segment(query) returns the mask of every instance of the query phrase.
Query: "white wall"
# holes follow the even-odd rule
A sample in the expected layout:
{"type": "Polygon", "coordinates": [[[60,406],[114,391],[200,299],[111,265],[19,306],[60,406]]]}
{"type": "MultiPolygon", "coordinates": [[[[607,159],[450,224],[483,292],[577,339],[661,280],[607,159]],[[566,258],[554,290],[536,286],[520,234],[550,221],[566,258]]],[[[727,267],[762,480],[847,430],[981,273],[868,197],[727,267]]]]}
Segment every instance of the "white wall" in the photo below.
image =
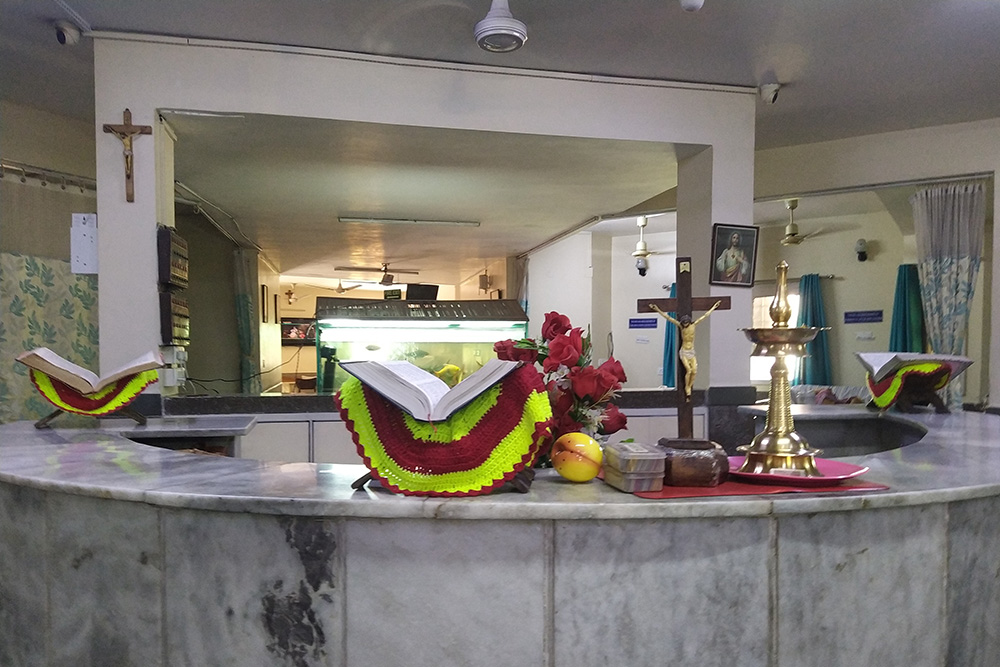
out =
{"type": "MultiPolygon", "coordinates": [[[[118,240],[102,249],[101,303],[146,304],[155,292],[155,274],[144,269],[154,257],[155,180],[173,176],[156,172],[151,143],[138,138],[135,157],[136,203],[123,202],[121,142],[101,132],[101,124],[120,119],[123,108],[131,108],[134,124],[154,124],[160,108],[270,114],[452,128],[661,142],[711,146],[710,160],[700,173],[712,179],[705,206],[714,218],[744,225],[752,220],[752,186],[755,98],[753,89],[619,80],[452,65],[349,56],[317,50],[298,50],[245,44],[97,33],[94,44],[97,174],[102,185],[97,206],[102,223],[118,240]]],[[[115,366],[146,350],[155,336],[155,309],[101,311],[102,365],[115,366]]],[[[712,337],[712,354],[726,355],[739,332],[712,337]]],[[[727,365],[721,364],[718,384],[740,384],[741,373],[729,377],[727,365]]],[[[694,245],[709,247],[709,232],[692,235],[694,245]]],[[[704,216],[691,224],[705,225],[704,216]]]]}
{"type": "MultiPolygon", "coordinates": [[[[761,151],[756,154],[755,181],[755,196],[759,198],[778,198],[782,196],[833,189],[979,173],[992,174],[995,183],[1000,167],[1000,117],[990,120],[888,133],[761,151]]],[[[978,372],[988,369],[990,406],[1000,406],[1000,338],[992,333],[1000,330],[1000,308],[989,309],[974,302],[971,320],[977,324],[978,332],[970,332],[969,353],[979,364],[978,372]]],[[[989,305],[1000,292],[1000,272],[994,268],[992,258],[999,256],[1000,235],[988,231],[986,241],[992,245],[985,251],[990,261],[983,266],[983,287],[976,298],[989,305]]],[[[993,196],[992,221],[1000,220],[1000,198],[993,196]]],[[[966,388],[977,385],[975,376],[970,374],[966,388]]]]}
{"type": "MultiPolygon", "coordinates": [[[[646,276],[639,276],[632,253],[638,236],[622,236],[612,239],[612,260],[611,289],[614,295],[611,309],[615,356],[622,364],[628,377],[627,388],[649,388],[662,386],[663,347],[666,326],[674,326],[655,313],[637,313],[636,299],[669,297],[669,287],[675,281],[676,263],[676,234],[672,232],[643,234],[649,249],[658,253],[651,256],[646,276]],[[656,318],[656,329],[629,329],[629,320],[635,318],[656,318]]],[[[708,377],[700,376],[696,378],[699,389],[708,385],[708,377]]]]}
{"type": "Polygon", "coordinates": [[[789,265],[789,293],[798,293],[798,278],[806,273],[833,274],[837,279],[821,281],[829,341],[834,385],[864,386],[864,370],[855,357],[856,352],[886,351],[888,347],[897,268],[904,261],[902,234],[889,213],[868,215],[854,215],[810,220],[808,230],[823,228],[823,233],[796,246],[781,246],[780,241],[784,234],[784,226],[762,227],[759,240],[755,296],[774,296],[774,268],[783,258],[789,265]],[[883,310],[882,323],[844,324],[844,311],[863,311],[883,310]],[[867,262],[859,262],[853,248],[858,237],[869,241],[871,251],[867,262]],[[866,333],[873,334],[873,339],[857,339],[866,333]]]}
{"type": "Polygon", "coordinates": [[[591,299],[593,271],[591,252],[591,233],[578,233],[540,250],[530,256],[528,260],[528,292],[527,296],[529,322],[528,337],[539,337],[546,312],[555,311],[567,316],[575,327],[587,328],[592,322],[592,303],[591,299]]]}

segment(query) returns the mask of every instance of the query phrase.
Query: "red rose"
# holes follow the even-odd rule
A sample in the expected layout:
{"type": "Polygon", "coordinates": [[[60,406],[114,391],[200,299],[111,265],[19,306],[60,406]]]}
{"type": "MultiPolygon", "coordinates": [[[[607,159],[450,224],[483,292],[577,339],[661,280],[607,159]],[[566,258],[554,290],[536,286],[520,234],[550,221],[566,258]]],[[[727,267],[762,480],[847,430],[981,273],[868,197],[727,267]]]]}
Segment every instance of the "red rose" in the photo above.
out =
{"type": "Polygon", "coordinates": [[[571,416],[570,412],[567,412],[556,419],[553,429],[553,434],[557,437],[562,434],[582,431],[583,424],[576,420],[571,416]]]}
{"type": "Polygon", "coordinates": [[[537,349],[518,347],[516,342],[512,340],[505,340],[495,343],[494,349],[499,359],[504,360],[523,361],[529,363],[534,363],[538,357],[537,349]]]}
{"type": "Polygon", "coordinates": [[[608,404],[605,408],[603,416],[600,423],[599,430],[600,434],[608,435],[616,432],[626,427],[627,419],[625,415],[613,404],[608,404]]]}
{"type": "Polygon", "coordinates": [[[601,365],[597,370],[611,374],[617,382],[623,382],[627,381],[627,378],[621,363],[612,357],[611,357],[601,365]]]}
{"type": "Polygon", "coordinates": [[[499,359],[504,360],[514,360],[514,341],[509,339],[507,340],[499,341],[495,343],[493,348],[499,359]]]}
{"type": "Polygon", "coordinates": [[[559,335],[549,342],[548,355],[543,364],[543,371],[552,372],[562,365],[572,367],[578,362],[582,351],[582,331],[578,328],[574,328],[567,333],[559,335]]]}
{"type": "Polygon", "coordinates": [[[602,388],[602,380],[601,375],[597,370],[590,366],[584,367],[573,367],[568,377],[573,395],[582,400],[598,401],[603,396],[605,392],[602,388]]]}
{"type": "Polygon", "coordinates": [[[550,400],[552,407],[553,416],[557,418],[565,414],[570,411],[574,404],[573,397],[570,393],[559,391],[550,394],[550,400]]]}
{"type": "Polygon", "coordinates": [[[545,319],[541,331],[543,340],[549,341],[559,335],[566,333],[572,328],[568,317],[553,311],[545,314],[545,319]]]}

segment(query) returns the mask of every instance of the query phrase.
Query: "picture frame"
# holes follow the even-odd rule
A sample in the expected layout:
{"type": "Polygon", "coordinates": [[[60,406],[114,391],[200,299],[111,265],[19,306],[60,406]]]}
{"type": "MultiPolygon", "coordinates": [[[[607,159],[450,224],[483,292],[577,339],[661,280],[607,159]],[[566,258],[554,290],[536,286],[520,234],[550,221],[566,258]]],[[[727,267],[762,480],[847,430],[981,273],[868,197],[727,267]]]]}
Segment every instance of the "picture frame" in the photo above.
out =
{"type": "Polygon", "coordinates": [[[753,287],[756,265],[759,234],[759,227],[718,223],[713,225],[711,264],[709,284],[742,287],[753,287]]]}

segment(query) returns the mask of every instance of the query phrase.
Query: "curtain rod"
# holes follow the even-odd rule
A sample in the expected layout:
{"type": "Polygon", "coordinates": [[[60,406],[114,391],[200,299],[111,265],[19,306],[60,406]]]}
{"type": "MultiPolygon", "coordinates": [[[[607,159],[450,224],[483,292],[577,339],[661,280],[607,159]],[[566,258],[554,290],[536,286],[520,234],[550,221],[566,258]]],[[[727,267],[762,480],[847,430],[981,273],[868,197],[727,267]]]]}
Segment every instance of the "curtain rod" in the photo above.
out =
{"type": "Polygon", "coordinates": [[[980,180],[987,181],[992,180],[993,172],[975,172],[951,176],[888,182],[817,190],[755,198],[754,202],[764,202],[779,201],[789,199],[800,199],[819,196],[854,193],[901,187],[915,187],[929,185],[943,184],[956,182],[980,180]]]}
{"type": "MultiPolygon", "coordinates": [[[[819,279],[840,280],[844,279],[845,277],[832,274],[820,274],[819,279]]],[[[760,283],[777,283],[777,278],[768,278],[766,279],[761,279],[755,280],[755,284],[760,283]]],[[[790,283],[801,281],[801,276],[796,278],[786,278],[787,282],[790,283]]]]}
{"type": "Polygon", "coordinates": [[[0,179],[6,178],[8,172],[13,172],[14,177],[19,179],[21,183],[26,183],[28,179],[39,182],[41,186],[45,187],[49,185],[58,186],[65,191],[68,185],[79,189],[82,194],[88,191],[96,194],[96,179],[66,173],[4,159],[0,161],[0,179]]]}

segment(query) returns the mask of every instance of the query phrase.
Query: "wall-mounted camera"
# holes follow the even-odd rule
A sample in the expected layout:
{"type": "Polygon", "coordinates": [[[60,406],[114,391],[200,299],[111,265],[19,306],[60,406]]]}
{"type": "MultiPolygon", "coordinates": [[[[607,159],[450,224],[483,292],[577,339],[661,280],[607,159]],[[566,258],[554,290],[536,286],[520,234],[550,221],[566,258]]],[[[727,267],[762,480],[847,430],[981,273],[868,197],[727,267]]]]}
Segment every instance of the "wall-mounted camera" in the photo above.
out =
{"type": "Polygon", "coordinates": [[[648,260],[644,257],[638,257],[636,261],[636,267],[640,276],[644,277],[646,275],[648,268],[648,260]]]}
{"type": "Polygon", "coordinates": [[[67,21],[59,21],[54,24],[56,33],[56,37],[59,44],[66,45],[74,45],[79,42],[81,34],[79,28],[73,24],[67,21]]]}

